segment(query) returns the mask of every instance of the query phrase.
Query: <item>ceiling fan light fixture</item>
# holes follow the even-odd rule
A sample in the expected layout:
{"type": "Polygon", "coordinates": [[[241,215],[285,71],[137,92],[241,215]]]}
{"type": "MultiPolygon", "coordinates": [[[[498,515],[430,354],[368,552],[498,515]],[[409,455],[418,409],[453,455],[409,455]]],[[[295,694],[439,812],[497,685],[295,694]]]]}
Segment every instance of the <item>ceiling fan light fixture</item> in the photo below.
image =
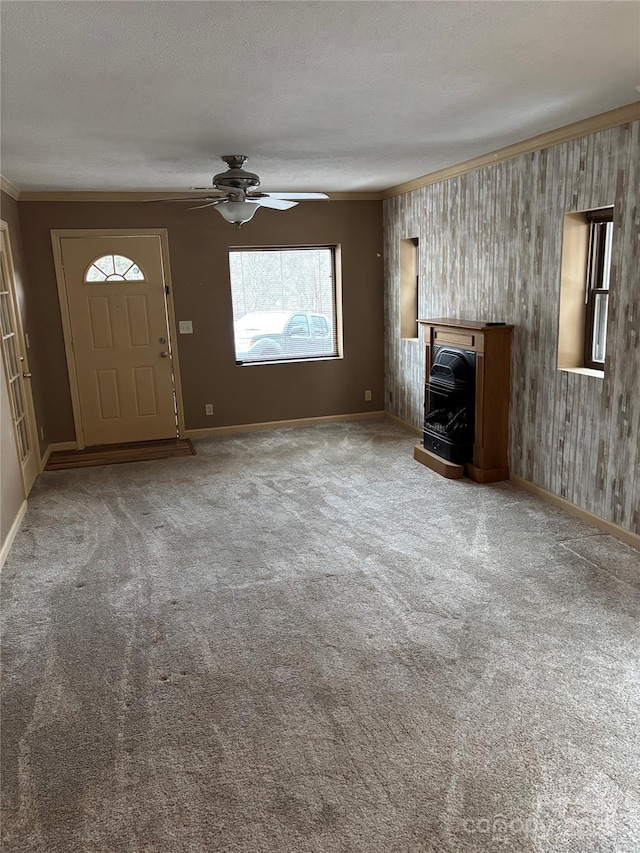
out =
{"type": "Polygon", "coordinates": [[[231,201],[222,203],[216,205],[215,208],[226,221],[239,227],[243,224],[251,220],[260,205],[256,202],[240,201],[231,201]]]}

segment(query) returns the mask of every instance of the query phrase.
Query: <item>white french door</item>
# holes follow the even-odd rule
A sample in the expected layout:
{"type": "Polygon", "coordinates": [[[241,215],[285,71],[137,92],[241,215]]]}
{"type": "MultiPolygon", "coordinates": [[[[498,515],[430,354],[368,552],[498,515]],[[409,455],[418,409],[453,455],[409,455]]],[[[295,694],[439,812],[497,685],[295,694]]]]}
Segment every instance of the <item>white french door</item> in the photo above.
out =
{"type": "Polygon", "coordinates": [[[16,449],[20,463],[25,496],[28,495],[39,472],[40,465],[36,423],[29,380],[31,376],[28,361],[28,353],[23,332],[15,290],[15,278],[7,224],[0,221],[0,329],[2,340],[2,358],[16,443],[16,449]]]}

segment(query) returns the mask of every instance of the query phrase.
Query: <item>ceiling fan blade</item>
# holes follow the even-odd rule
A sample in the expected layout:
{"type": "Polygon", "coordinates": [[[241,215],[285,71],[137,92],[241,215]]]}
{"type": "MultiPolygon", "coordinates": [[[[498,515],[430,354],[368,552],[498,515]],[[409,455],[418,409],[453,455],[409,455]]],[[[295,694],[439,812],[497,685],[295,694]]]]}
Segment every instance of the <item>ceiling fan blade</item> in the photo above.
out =
{"type": "Polygon", "coordinates": [[[222,196],[212,196],[214,195],[207,196],[199,195],[201,196],[189,197],[172,197],[165,198],[155,199],[147,199],[143,200],[143,203],[170,202],[175,202],[198,201],[203,200],[205,201],[214,199],[218,199],[222,196]]]}
{"type": "Polygon", "coordinates": [[[272,198],[281,199],[302,200],[325,199],[330,198],[327,194],[320,192],[270,192],[266,194],[272,198]]]}
{"type": "Polygon", "coordinates": [[[251,196],[247,196],[247,201],[253,201],[259,205],[265,207],[280,210],[288,210],[299,203],[295,201],[289,201],[284,199],[265,197],[252,198],[251,196]]]}
{"type": "Polygon", "coordinates": [[[187,210],[191,210],[200,209],[211,206],[214,206],[220,203],[221,199],[216,199],[218,200],[206,202],[206,204],[194,206],[194,207],[187,208],[187,210]]]}

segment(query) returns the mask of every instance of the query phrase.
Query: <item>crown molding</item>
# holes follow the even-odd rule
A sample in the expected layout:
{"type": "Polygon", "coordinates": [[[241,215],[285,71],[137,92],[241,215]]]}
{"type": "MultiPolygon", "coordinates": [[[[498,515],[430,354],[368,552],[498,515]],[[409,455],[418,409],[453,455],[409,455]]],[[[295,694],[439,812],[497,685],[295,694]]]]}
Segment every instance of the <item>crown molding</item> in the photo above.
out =
{"type": "Polygon", "coordinates": [[[331,200],[338,201],[381,201],[383,198],[383,190],[378,191],[348,192],[327,192],[331,200]]]}
{"type": "Polygon", "coordinates": [[[8,180],[4,176],[0,175],[0,189],[12,198],[17,201],[21,195],[20,190],[16,187],[8,180]]]}
{"type": "MultiPolygon", "coordinates": [[[[19,201],[60,202],[141,202],[162,199],[177,199],[184,198],[187,191],[182,192],[102,191],[23,191],[19,193],[19,201]]],[[[330,201],[381,201],[383,196],[382,191],[376,192],[327,192],[330,201]]],[[[207,197],[207,193],[199,193],[194,191],[193,197],[207,197]]],[[[315,203],[323,200],[314,200],[315,203]]],[[[209,191],[209,196],[213,193],[209,191]]]]}
{"type": "Polygon", "coordinates": [[[640,100],[626,105],[536,136],[460,163],[417,178],[382,191],[382,197],[386,199],[453,178],[495,163],[499,163],[521,155],[530,153],[640,119],[640,100]]]}

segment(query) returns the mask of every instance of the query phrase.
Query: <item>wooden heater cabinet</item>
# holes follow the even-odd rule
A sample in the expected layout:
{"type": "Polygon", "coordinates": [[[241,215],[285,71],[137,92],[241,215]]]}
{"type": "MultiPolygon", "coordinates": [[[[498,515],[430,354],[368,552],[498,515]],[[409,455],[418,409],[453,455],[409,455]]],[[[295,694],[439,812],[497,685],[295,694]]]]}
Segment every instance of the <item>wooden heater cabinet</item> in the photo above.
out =
{"type": "Polygon", "coordinates": [[[420,443],[415,447],[414,458],[446,478],[460,478],[465,474],[477,483],[489,483],[508,479],[508,418],[509,402],[511,325],[494,325],[478,322],[440,318],[429,320],[419,320],[422,339],[426,347],[425,388],[429,382],[433,360],[434,347],[443,345],[475,353],[475,394],[473,460],[463,465],[455,464],[428,450],[420,443]]]}

